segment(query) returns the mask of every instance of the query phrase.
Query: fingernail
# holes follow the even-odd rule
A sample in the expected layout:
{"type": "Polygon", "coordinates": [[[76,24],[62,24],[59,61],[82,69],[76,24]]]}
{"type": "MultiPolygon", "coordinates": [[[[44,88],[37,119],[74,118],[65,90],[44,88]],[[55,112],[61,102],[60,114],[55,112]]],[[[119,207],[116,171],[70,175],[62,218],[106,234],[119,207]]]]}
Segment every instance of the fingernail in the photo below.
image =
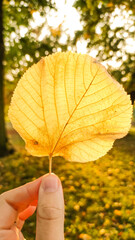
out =
{"type": "Polygon", "coordinates": [[[42,186],[45,192],[53,192],[57,191],[59,183],[59,181],[58,177],[54,176],[56,175],[49,174],[49,175],[44,177],[42,181],[42,186]]]}

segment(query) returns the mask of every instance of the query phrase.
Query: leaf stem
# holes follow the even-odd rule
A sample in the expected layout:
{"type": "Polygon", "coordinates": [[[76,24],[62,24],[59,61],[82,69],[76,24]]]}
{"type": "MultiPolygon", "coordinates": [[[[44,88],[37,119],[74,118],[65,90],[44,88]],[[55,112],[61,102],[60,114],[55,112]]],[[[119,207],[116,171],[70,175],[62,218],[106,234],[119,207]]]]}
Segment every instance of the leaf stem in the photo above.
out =
{"type": "Polygon", "coordinates": [[[49,174],[51,174],[52,170],[52,155],[49,155],[49,174]]]}

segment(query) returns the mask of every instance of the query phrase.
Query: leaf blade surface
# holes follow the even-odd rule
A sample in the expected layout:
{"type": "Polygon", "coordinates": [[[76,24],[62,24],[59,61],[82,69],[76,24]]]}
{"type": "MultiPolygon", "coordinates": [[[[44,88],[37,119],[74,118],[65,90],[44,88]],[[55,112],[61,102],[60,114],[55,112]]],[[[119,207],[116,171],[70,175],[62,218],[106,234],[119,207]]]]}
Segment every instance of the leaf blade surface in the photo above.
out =
{"type": "Polygon", "coordinates": [[[130,127],[131,121],[132,108],[130,98],[126,93],[121,85],[113,79],[111,77],[103,66],[95,61],[91,56],[68,52],[66,53],[57,53],[44,58],[38,63],[32,66],[24,75],[18,84],[12,99],[11,106],[9,110],[9,116],[14,127],[20,134],[26,142],[26,148],[32,155],[41,156],[49,155],[56,156],[60,155],[71,161],[78,161],[83,162],[95,160],[104,155],[112,146],[115,139],[120,138],[126,135],[130,127]],[[19,124],[23,118],[23,124],[19,124]]]}

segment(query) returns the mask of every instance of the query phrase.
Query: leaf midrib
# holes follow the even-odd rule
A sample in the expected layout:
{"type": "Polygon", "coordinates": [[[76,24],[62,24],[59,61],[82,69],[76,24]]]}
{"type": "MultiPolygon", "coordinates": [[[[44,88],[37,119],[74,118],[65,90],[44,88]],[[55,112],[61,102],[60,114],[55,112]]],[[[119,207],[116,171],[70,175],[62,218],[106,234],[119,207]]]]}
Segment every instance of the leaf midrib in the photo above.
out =
{"type": "Polygon", "coordinates": [[[75,107],[69,118],[66,123],[65,126],[64,126],[62,131],[61,134],[60,134],[58,139],[51,153],[50,154],[51,158],[52,157],[55,150],[62,136],[65,129],[73,115],[79,105],[87,92],[92,84],[97,74],[100,67],[100,65],[96,72],[93,78],[88,87],[78,102],[75,107]]]}

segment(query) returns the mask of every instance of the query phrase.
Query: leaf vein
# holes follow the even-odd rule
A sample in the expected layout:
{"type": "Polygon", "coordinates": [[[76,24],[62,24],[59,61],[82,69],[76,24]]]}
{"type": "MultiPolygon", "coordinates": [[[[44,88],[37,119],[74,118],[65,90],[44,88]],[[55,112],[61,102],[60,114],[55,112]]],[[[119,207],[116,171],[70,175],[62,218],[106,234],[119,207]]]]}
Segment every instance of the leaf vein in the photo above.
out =
{"type": "MultiPolygon", "coordinates": [[[[101,154],[103,153],[97,149],[94,148],[90,146],[90,150],[91,149],[92,149],[97,152],[101,154]]],[[[83,143],[85,146],[89,147],[86,143],[84,143],[86,141],[83,141],[83,143]]],[[[83,149],[82,148],[82,150],[83,150],[83,149]]]]}
{"type": "MultiPolygon", "coordinates": [[[[29,138],[32,138],[33,140],[33,138],[26,130],[20,122],[15,116],[16,115],[12,115],[10,112],[10,115],[14,117],[16,120],[26,133],[27,134],[31,137],[29,138]]],[[[25,140],[32,140],[30,139],[26,139],[25,137],[25,140]]]]}
{"type": "Polygon", "coordinates": [[[24,113],[26,112],[23,112],[21,108],[20,109],[16,102],[13,103],[18,107],[19,111],[23,113],[24,116],[25,114],[25,116],[36,128],[40,130],[40,128],[38,128],[38,126],[24,113]]]}
{"type": "Polygon", "coordinates": [[[101,91],[108,87],[109,87],[114,84],[112,83],[110,84],[109,84],[102,88],[98,90],[91,94],[84,96],[86,97],[84,98],[89,97],[96,94],[101,91]]]}
{"type": "Polygon", "coordinates": [[[94,80],[96,76],[99,69],[98,67],[96,74],[95,72],[95,75],[91,81],[87,89],[83,95],[78,102],[76,106],[70,116],[62,130],[60,135],[59,136],[59,137],[52,151],[51,155],[53,155],[53,153],[59,141],[60,140],[63,133],[70,120],[72,117],[78,106],[87,92],[94,80]]]}
{"type": "Polygon", "coordinates": [[[68,61],[70,53],[69,51],[69,54],[67,58],[67,61],[65,65],[64,74],[64,83],[65,93],[67,105],[67,107],[69,115],[70,117],[70,112],[69,107],[67,95],[66,85],[65,78],[66,72],[66,68],[68,61]]]}
{"type": "Polygon", "coordinates": [[[85,79],[84,72],[85,72],[84,69],[87,57],[87,55],[86,55],[84,60],[83,69],[83,83],[85,91],[86,91],[85,79]]]}
{"type": "MultiPolygon", "coordinates": [[[[110,147],[108,146],[110,145],[107,146],[106,144],[104,145],[100,144],[96,142],[96,143],[92,140],[96,138],[97,138],[97,137],[96,133],[94,138],[93,137],[86,139],[78,141],[74,141],[67,144],[59,148],[58,147],[57,153],[61,151],[60,150],[68,146],[72,145],[76,143],[84,143],[85,141],[89,141],[90,140],[94,143],[104,148],[105,146],[110,147]]],[[[93,136],[94,136],[94,135],[93,134],[93,136]]],[[[100,151],[100,153],[101,153],[101,152],[100,151]]]]}
{"type": "Polygon", "coordinates": [[[74,76],[74,95],[75,105],[77,105],[76,98],[76,86],[75,88],[76,82],[76,75],[77,63],[80,55],[78,55],[76,61],[75,69],[74,76]]]}
{"type": "MultiPolygon", "coordinates": [[[[98,114],[99,113],[107,110],[115,107],[120,105],[121,103],[125,101],[125,100],[115,105],[112,105],[106,108],[99,111],[99,110],[96,112],[85,115],[81,116],[80,118],[76,119],[73,121],[68,124],[71,124],[83,118],[90,116],[94,114],[98,114]]],[[[121,106],[125,106],[128,104],[125,104],[121,106]]]]}
{"type": "Polygon", "coordinates": [[[43,121],[43,120],[33,109],[28,103],[27,101],[26,103],[26,101],[19,92],[18,90],[18,94],[19,94],[21,98],[24,102],[31,110],[39,119],[43,121]]]}
{"type": "Polygon", "coordinates": [[[24,89],[31,97],[36,104],[41,108],[43,107],[35,100],[30,92],[30,91],[27,90],[21,82],[22,89],[23,87],[24,89]]]}
{"type": "MultiPolygon", "coordinates": [[[[67,137],[68,135],[75,131],[85,128],[92,126],[96,128],[95,125],[100,123],[105,122],[111,119],[120,115],[120,114],[124,114],[122,113],[124,112],[120,113],[110,118],[97,122],[96,123],[85,126],[83,126],[79,128],[73,130],[65,135],[63,138],[67,137]]],[[[126,111],[130,108],[128,108],[124,111],[126,111]]]]}
{"type": "Polygon", "coordinates": [[[49,145],[50,143],[49,133],[48,130],[45,116],[45,111],[43,101],[42,94],[41,83],[42,79],[42,75],[44,68],[44,64],[45,62],[44,61],[46,60],[42,59],[42,70],[40,78],[40,95],[43,109],[44,122],[48,137],[49,145]]]}
{"type": "MultiPolygon", "coordinates": [[[[101,83],[107,79],[107,77],[104,78],[100,81],[96,83],[93,84],[93,86],[95,86],[101,83]]],[[[99,73],[98,75],[100,75],[99,73]]]]}
{"type": "MultiPolygon", "coordinates": [[[[81,156],[77,157],[79,156],[76,154],[70,150],[70,152],[68,149],[68,153],[69,151],[70,153],[78,158],[81,156]]],[[[89,161],[85,159],[85,162],[89,161]]],[[[66,158],[66,157],[65,156],[65,158],[66,158]]],[[[84,158],[83,157],[83,159],[84,159],[84,158]]],[[[79,163],[79,160],[78,161],[79,163]]]]}
{"type": "MultiPolygon", "coordinates": [[[[56,86],[55,81],[55,73],[54,76],[54,101],[56,113],[57,120],[58,126],[58,130],[59,128],[59,120],[57,107],[56,98],[56,92],[55,94],[56,89],[55,84],[56,86]]],[[[55,63],[55,68],[54,72],[56,73],[56,66],[57,60],[55,63]]]]}
{"type": "Polygon", "coordinates": [[[95,102],[87,104],[88,105],[82,106],[83,107],[76,109],[78,110],[82,109],[90,105],[92,105],[104,100],[105,99],[109,97],[118,92],[118,90],[114,91],[114,92],[99,100],[95,102]]]}
{"type": "Polygon", "coordinates": [[[31,83],[32,82],[29,82],[27,77],[25,77],[27,82],[28,82],[32,89],[36,92],[39,97],[40,97],[39,93],[38,93],[31,83]]]}
{"type": "MultiPolygon", "coordinates": [[[[30,73],[32,78],[33,78],[35,83],[39,85],[39,84],[35,79],[35,75],[34,77],[32,73],[30,69],[29,73],[30,73]]],[[[36,68],[34,68],[34,69],[36,73],[38,77],[39,75],[36,70],[36,68]]]]}

